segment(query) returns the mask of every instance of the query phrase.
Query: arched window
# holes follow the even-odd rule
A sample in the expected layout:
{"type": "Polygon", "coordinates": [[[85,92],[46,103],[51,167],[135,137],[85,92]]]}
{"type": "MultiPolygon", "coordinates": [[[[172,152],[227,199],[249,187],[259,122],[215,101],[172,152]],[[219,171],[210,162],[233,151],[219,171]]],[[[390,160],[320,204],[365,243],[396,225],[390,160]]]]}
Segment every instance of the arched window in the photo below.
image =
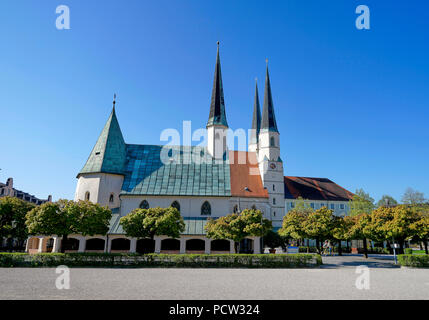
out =
{"type": "Polygon", "coordinates": [[[275,184],[273,184],[273,191],[275,191],[275,184]]]}
{"type": "Polygon", "coordinates": [[[180,205],[178,201],[174,201],[171,205],[171,207],[176,208],[180,213],[180,205]]]}
{"type": "Polygon", "coordinates": [[[253,210],[257,210],[256,206],[254,205],[252,205],[251,209],[253,210]]]}
{"type": "Polygon", "coordinates": [[[273,205],[276,205],[276,198],[273,198],[273,205]]]}
{"type": "Polygon", "coordinates": [[[201,215],[211,215],[211,207],[208,201],[205,201],[202,206],[201,209],[201,215]]]}
{"type": "Polygon", "coordinates": [[[274,137],[271,137],[270,140],[270,146],[273,147],[275,146],[275,141],[274,137]]]}
{"type": "Polygon", "coordinates": [[[112,194],[114,193],[110,194],[109,201],[111,203],[115,202],[114,201],[114,194],[112,194]]]}
{"type": "Polygon", "coordinates": [[[140,204],[139,208],[140,207],[142,209],[149,209],[149,203],[145,200],[143,200],[140,204]]]}
{"type": "Polygon", "coordinates": [[[233,208],[233,213],[238,213],[238,205],[235,205],[233,208]]]}
{"type": "Polygon", "coordinates": [[[85,200],[88,201],[90,200],[90,193],[88,190],[85,194],[85,200]]]}

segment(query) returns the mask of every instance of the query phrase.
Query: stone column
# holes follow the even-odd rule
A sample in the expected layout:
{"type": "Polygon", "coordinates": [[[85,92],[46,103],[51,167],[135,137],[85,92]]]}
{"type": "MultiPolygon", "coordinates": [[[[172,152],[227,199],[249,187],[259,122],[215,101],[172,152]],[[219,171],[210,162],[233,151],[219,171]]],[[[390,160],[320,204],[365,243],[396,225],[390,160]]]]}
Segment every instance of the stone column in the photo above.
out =
{"type": "Polygon", "coordinates": [[[111,249],[112,239],[109,237],[107,241],[107,253],[111,253],[111,249]]]}
{"type": "Polygon", "coordinates": [[[137,239],[135,238],[131,238],[130,241],[130,253],[136,253],[137,239]]]}
{"type": "Polygon", "coordinates": [[[230,254],[234,254],[235,252],[235,250],[234,241],[230,240],[230,254]]]}
{"type": "Polygon", "coordinates": [[[31,237],[28,237],[26,243],[25,250],[26,254],[27,252],[28,254],[29,244],[31,237]]]}
{"type": "Polygon", "coordinates": [[[161,238],[159,237],[154,237],[155,243],[155,253],[159,253],[158,254],[161,252],[161,238]]]}
{"type": "Polygon", "coordinates": [[[253,240],[253,248],[254,254],[260,254],[261,252],[260,241],[260,237],[254,237],[253,240]]]}
{"type": "Polygon", "coordinates": [[[86,244],[86,238],[82,236],[83,237],[79,237],[79,245],[78,252],[82,252],[81,253],[85,252],[86,244]]]}
{"type": "Polygon", "coordinates": [[[53,236],[54,242],[52,250],[53,253],[58,253],[60,250],[60,246],[61,240],[58,236],[54,236],[54,238],[53,236]]]}
{"type": "Polygon", "coordinates": [[[211,239],[207,238],[205,238],[205,254],[210,254],[211,252],[211,239]]]}
{"type": "Polygon", "coordinates": [[[42,253],[43,249],[44,239],[44,237],[38,237],[39,239],[38,253],[42,253]]]}
{"type": "Polygon", "coordinates": [[[182,237],[181,235],[180,240],[180,249],[179,253],[181,254],[185,254],[186,252],[186,241],[187,239],[182,237]]]}

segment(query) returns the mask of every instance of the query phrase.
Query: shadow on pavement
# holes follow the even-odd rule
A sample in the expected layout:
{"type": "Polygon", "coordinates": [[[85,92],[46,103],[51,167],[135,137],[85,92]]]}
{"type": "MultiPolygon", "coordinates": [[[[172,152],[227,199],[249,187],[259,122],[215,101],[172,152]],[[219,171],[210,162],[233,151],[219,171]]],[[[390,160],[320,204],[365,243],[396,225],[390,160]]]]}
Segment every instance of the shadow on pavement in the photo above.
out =
{"type": "Polygon", "coordinates": [[[369,255],[367,260],[361,254],[357,255],[347,254],[349,255],[337,256],[323,256],[322,258],[323,264],[320,268],[329,269],[348,267],[366,266],[369,268],[400,268],[400,266],[394,264],[394,259],[392,255],[369,255]]]}

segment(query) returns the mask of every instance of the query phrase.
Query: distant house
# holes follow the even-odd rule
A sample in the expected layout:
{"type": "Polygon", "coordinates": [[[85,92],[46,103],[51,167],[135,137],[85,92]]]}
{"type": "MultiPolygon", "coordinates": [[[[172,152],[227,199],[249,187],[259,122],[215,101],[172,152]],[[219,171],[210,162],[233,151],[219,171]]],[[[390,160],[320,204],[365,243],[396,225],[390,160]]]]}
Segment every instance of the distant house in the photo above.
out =
{"type": "Polygon", "coordinates": [[[13,178],[8,178],[5,184],[0,182],[0,198],[3,197],[9,196],[11,197],[15,197],[34,204],[39,205],[40,205],[46,202],[50,202],[52,201],[52,197],[50,194],[47,199],[40,199],[30,194],[20,190],[13,188],[13,178]]]}
{"type": "Polygon", "coordinates": [[[344,216],[350,212],[349,202],[353,197],[353,193],[343,188],[329,179],[325,178],[293,177],[288,176],[284,176],[285,202],[285,207],[286,213],[294,208],[299,198],[304,199],[304,202],[309,204],[311,208],[316,210],[325,206],[329,209],[333,210],[335,215],[344,216]]]}

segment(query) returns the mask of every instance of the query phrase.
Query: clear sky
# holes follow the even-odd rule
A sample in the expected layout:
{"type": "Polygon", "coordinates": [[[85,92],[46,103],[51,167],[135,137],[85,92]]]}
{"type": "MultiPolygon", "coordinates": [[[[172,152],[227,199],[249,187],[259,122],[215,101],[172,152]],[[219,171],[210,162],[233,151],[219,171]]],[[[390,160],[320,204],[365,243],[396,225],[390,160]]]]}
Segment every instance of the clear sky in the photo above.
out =
{"type": "Polygon", "coordinates": [[[352,192],[361,187],[378,200],[385,192],[399,200],[406,187],[413,187],[429,196],[429,128],[429,3],[425,1],[340,0],[336,1],[207,1],[159,1],[106,1],[59,0],[29,1],[3,0],[0,4],[0,111],[1,127],[0,150],[0,182],[13,176],[17,188],[45,199],[50,193],[55,198],[73,198],[76,184],[76,175],[83,166],[110,113],[113,93],[117,92],[117,114],[126,143],[160,144],[160,132],[167,128],[181,129],[183,120],[190,120],[194,129],[204,127],[208,118],[217,42],[221,41],[221,58],[227,117],[230,128],[247,128],[251,125],[255,76],[259,78],[260,98],[262,102],[266,57],[269,61],[274,106],[281,138],[281,152],[285,167],[285,175],[329,178],[352,192]],[[57,30],[55,8],[63,3],[70,7],[71,30],[57,30]],[[356,8],[361,3],[370,8],[370,31],[355,28],[356,8]]]}

